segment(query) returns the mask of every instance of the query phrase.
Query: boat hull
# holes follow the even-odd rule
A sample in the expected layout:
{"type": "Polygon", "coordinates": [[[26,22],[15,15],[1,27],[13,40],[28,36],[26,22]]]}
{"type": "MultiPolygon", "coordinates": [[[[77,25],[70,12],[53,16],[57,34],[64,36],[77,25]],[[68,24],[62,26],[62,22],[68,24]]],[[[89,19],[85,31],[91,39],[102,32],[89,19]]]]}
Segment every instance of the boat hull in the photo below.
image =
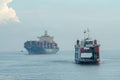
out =
{"type": "Polygon", "coordinates": [[[58,52],[60,50],[57,48],[42,48],[36,47],[32,47],[30,48],[26,48],[26,50],[27,50],[29,54],[54,54],[58,52]]]}
{"type": "Polygon", "coordinates": [[[96,59],[75,59],[75,63],[79,64],[90,63],[99,63],[100,61],[96,59]]]}

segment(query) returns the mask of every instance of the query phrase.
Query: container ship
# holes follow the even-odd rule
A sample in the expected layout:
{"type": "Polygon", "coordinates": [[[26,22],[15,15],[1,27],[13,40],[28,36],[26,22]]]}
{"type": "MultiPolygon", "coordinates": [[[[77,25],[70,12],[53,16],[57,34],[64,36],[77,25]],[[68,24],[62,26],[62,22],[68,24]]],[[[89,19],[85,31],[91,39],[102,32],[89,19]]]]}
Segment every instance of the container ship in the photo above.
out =
{"type": "Polygon", "coordinates": [[[53,54],[59,51],[59,48],[56,42],[53,40],[54,38],[48,35],[46,30],[45,33],[43,36],[38,37],[39,40],[37,41],[38,40],[34,41],[27,41],[24,43],[24,47],[28,52],[30,54],[49,54],[53,53],[53,54]]]}
{"type": "Polygon", "coordinates": [[[79,64],[80,63],[99,63],[100,61],[100,54],[99,50],[100,44],[98,44],[96,39],[93,40],[93,39],[89,37],[89,33],[90,32],[86,31],[84,33],[84,39],[80,41],[78,40],[76,41],[75,50],[75,63],[79,64]]]}

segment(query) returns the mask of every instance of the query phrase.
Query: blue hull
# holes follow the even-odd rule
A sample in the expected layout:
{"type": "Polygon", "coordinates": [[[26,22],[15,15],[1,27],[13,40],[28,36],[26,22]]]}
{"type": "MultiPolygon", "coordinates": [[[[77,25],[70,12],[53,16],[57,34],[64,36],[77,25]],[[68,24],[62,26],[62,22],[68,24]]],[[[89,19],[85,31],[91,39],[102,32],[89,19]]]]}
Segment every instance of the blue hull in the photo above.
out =
{"type": "Polygon", "coordinates": [[[54,54],[58,52],[60,50],[57,48],[42,48],[36,47],[32,47],[30,48],[26,48],[26,49],[29,53],[30,54],[54,54]]]}

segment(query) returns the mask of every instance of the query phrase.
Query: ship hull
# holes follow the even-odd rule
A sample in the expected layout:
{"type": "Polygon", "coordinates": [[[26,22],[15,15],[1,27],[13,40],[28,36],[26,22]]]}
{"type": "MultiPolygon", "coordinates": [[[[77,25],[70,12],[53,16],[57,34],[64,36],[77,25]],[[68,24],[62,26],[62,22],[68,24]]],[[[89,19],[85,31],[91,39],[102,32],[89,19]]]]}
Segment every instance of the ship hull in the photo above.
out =
{"type": "Polygon", "coordinates": [[[59,49],[58,48],[52,49],[54,48],[42,48],[36,47],[32,47],[30,48],[26,48],[29,54],[53,54],[57,53],[59,49]]]}
{"type": "Polygon", "coordinates": [[[99,63],[99,60],[95,59],[75,59],[75,63],[79,64],[90,63],[94,63],[92,64],[96,63],[94,64],[99,63]]]}
{"type": "Polygon", "coordinates": [[[100,61],[100,56],[99,49],[99,45],[93,46],[95,45],[87,47],[86,46],[82,46],[82,47],[78,45],[76,45],[75,48],[75,63],[79,64],[86,63],[99,63],[100,61]]]}

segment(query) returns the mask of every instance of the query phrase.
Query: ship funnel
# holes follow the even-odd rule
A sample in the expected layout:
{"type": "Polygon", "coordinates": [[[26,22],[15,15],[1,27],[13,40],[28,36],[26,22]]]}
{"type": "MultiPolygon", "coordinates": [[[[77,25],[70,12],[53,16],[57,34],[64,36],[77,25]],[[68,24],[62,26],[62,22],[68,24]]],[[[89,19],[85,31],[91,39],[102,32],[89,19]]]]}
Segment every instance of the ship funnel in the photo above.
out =
{"type": "Polygon", "coordinates": [[[77,40],[77,45],[79,45],[79,40],[77,40]]]}
{"type": "Polygon", "coordinates": [[[97,40],[94,40],[94,45],[97,45],[97,40]]]}

